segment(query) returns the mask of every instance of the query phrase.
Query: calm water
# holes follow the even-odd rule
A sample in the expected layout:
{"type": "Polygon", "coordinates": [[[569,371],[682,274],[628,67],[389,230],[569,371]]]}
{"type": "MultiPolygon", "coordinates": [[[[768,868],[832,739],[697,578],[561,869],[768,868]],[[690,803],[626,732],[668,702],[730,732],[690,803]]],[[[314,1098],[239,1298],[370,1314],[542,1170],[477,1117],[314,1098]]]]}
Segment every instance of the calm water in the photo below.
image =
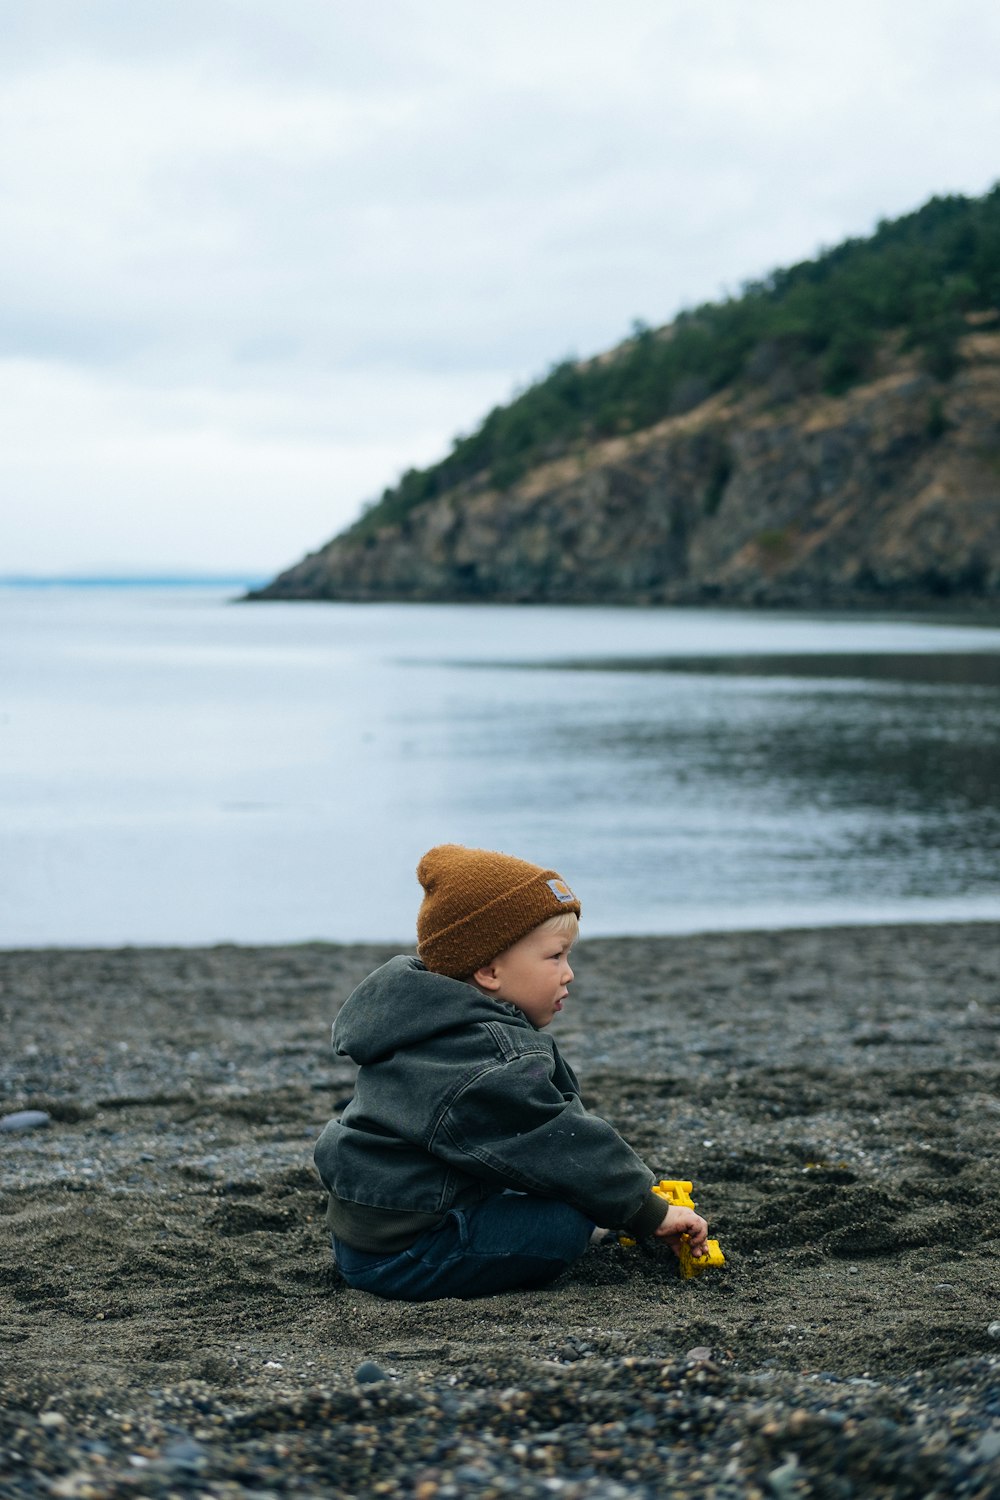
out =
{"type": "Polygon", "coordinates": [[[419,891],[412,870],[423,849],[444,840],[497,847],[557,866],[583,897],[586,932],[608,934],[906,918],[1000,917],[1000,629],[932,624],[656,610],[419,606],[231,605],[220,588],[0,589],[0,945],[241,942],[313,939],[410,941],[419,891]]]}

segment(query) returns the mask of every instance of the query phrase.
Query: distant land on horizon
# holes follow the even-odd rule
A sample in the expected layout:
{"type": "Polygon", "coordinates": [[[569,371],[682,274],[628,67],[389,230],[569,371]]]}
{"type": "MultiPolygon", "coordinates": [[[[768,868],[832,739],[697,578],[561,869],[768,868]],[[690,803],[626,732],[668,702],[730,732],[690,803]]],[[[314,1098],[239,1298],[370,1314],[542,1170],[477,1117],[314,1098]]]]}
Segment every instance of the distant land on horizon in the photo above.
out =
{"type": "Polygon", "coordinates": [[[666,604],[816,608],[993,608],[1000,602],[1000,187],[980,197],[938,196],[914,212],[744,288],[742,296],[688,310],[662,328],[637,325],[623,344],[587,360],[564,362],[506,405],[497,407],[438,464],[408,472],[348,529],[246,597],[250,600],[306,600],[666,604]]]}
{"type": "Polygon", "coordinates": [[[133,573],[65,573],[43,574],[17,573],[0,576],[0,586],[22,588],[73,587],[173,587],[228,586],[249,588],[264,580],[262,573],[257,570],[200,573],[192,570],[166,573],[137,572],[133,573]]]}

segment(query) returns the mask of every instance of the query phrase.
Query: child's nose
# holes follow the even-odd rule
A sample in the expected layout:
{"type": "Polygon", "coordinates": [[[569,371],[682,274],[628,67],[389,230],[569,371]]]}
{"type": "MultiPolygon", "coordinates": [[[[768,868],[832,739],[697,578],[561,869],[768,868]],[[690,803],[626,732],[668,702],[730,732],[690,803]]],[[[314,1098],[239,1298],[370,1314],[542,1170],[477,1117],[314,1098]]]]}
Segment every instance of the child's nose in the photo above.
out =
{"type": "Polygon", "coordinates": [[[566,960],[564,968],[565,982],[568,983],[574,979],[574,972],[571,967],[568,960],[566,960]]]}

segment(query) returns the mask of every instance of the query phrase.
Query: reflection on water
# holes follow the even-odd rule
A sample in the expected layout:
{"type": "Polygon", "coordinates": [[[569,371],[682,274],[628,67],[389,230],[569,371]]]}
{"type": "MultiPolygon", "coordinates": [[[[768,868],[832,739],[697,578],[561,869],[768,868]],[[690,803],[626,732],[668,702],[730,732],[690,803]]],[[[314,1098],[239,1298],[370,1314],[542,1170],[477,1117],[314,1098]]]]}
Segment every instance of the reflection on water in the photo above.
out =
{"type": "MultiPolygon", "coordinates": [[[[742,909],[822,920],[824,903],[858,917],[912,901],[997,895],[1000,864],[1000,785],[997,774],[1000,695],[986,689],[905,689],[894,683],[854,690],[842,682],[647,675],[617,681],[613,694],[601,694],[602,674],[593,673],[590,695],[565,703],[555,685],[547,711],[522,719],[522,759],[530,765],[559,766],[559,798],[586,830],[588,875],[607,888],[617,926],[643,931],[685,925],[685,916],[730,923],[742,909]]],[[[462,740],[471,761],[498,735],[522,693],[503,701],[499,682],[494,705],[475,714],[462,740]]],[[[543,810],[552,782],[526,776],[520,760],[491,786],[498,812],[520,793],[543,810]]]]}
{"type": "MultiPolygon", "coordinates": [[[[777,677],[941,684],[1000,688],[1000,655],[980,652],[850,652],[834,654],[813,653],[791,654],[781,653],[734,655],[575,659],[531,663],[535,668],[550,670],[583,670],[663,672],[729,676],[777,677]]],[[[521,669],[524,662],[496,663],[521,669]]]]}
{"type": "Polygon", "coordinates": [[[1000,916],[1000,631],[952,625],[666,611],[378,606],[229,606],[211,590],[6,596],[0,589],[0,745],[4,774],[0,788],[0,944],[410,939],[418,892],[412,871],[423,848],[442,839],[494,846],[557,865],[582,895],[586,932],[625,932],[936,916],[1000,916]]]}

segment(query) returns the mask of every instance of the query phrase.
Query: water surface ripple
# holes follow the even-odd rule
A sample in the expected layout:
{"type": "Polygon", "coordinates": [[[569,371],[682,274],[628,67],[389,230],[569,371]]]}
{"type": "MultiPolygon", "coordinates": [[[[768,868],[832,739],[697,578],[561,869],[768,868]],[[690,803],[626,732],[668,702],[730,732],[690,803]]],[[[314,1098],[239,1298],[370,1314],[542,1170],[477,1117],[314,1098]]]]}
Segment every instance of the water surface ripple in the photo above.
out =
{"type": "Polygon", "coordinates": [[[498,847],[558,866],[583,897],[586,931],[603,934],[1000,915],[1000,629],[959,623],[672,610],[391,605],[233,605],[219,588],[0,589],[0,944],[7,946],[324,939],[410,941],[418,892],[412,869],[424,848],[442,839],[498,847]]]}

